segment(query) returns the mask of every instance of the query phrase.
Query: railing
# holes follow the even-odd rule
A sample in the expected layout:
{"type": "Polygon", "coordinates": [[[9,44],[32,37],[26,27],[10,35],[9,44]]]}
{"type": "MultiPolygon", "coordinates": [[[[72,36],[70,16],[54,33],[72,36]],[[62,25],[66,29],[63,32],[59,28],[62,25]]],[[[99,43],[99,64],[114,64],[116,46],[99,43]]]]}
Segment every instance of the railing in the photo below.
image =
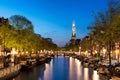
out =
{"type": "Polygon", "coordinates": [[[21,67],[20,63],[19,65],[18,63],[17,65],[8,67],[8,68],[1,69],[0,72],[0,79],[3,78],[8,78],[14,76],[15,76],[15,73],[16,75],[19,71],[21,67]]]}

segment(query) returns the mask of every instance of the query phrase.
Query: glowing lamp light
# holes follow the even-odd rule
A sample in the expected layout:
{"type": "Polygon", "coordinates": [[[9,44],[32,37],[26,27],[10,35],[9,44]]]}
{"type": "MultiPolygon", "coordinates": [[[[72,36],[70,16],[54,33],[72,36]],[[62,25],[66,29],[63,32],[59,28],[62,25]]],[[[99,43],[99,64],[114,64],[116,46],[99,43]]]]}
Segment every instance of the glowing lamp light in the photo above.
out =
{"type": "Polygon", "coordinates": [[[115,51],[116,55],[116,59],[118,59],[119,53],[119,49],[116,49],[115,51]]]}
{"type": "Polygon", "coordinates": [[[18,53],[15,49],[14,47],[11,52],[11,54],[16,55],[14,54],[18,54],[18,53]]]}
{"type": "Polygon", "coordinates": [[[17,53],[18,55],[18,52],[14,49],[16,48],[12,48],[11,55],[11,61],[14,62],[14,58],[17,53]]]}
{"type": "Polygon", "coordinates": [[[22,51],[21,54],[22,55],[25,53],[22,51]]]}
{"type": "Polygon", "coordinates": [[[103,49],[103,56],[104,58],[107,50],[104,48],[103,49]]]}
{"type": "Polygon", "coordinates": [[[119,49],[115,49],[117,50],[115,51],[117,56],[119,53],[119,49]]]}
{"type": "Polygon", "coordinates": [[[86,57],[88,55],[88,51],[86,49],[85,53],[86,57]]]}
{"type": "Polygon", "coordinates": [[[104,49],[103,47],[103,53],[107,52],[106,51],[105,47],[104,49]]]}
{"type": "Polygon", "coordinates": [[[26,51],[26,54],[28,54],[28,51],[26,51]]]}
{"type": "Polygon", "coordinates": [[[75,23],[73,23],[72,26],[75,26],[75,23]]]}
{"type": "Polygon", "coordinates": [[[44,52],[42,51],[41,49],[40,53],[44,52]]]}
{"type": "Polygon", "coordinates": [[[96,50],[94,50],[94,54],[97,54],[99,52],[96,50]]]}

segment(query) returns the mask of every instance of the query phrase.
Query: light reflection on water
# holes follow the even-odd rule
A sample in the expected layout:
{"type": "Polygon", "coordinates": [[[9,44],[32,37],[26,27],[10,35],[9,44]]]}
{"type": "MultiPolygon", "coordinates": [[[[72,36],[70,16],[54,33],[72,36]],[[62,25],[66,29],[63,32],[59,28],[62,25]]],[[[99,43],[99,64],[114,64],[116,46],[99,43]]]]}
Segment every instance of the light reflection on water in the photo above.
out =
{"type": "Polygon", "coordinates": [[[81,71],[82,68],[81,67],[81,62],[79,60],[75,59],[77,67],[77,80],[79,80],[81,76],[82,72],[81,74],[82,69],[81,71]]]}
{"type": "Polygon", "coordinates": [[[104,79],[100,78],[100,77],[97,73],[97,71],[87,68],[84,68],[79,60],[75,59],[71,57],[57,56],[59,57],[55,57],[57,58],[51,60],[50,63],[46,63],[43,65],[38,66],[33,68],[31,71],[27,72],[21,72],[21,74],[14,79],[16,80],[107,80],[105,77],[104,79]]]}
{"type": "Polygon", "coordinates": [[[96,70],[94,70],[93,73],[93,80],[99,80],[99,75],[98,75],[96,70]]]}
{"type": "Polygon", "coordinates": [[[53,76],[52,71],[53,63],[52,65],[53,61],[53,60],[49,63],[51,64],[45,64],[46,70],[45,68],[44,75],[44,80],[52,80],[52,74],[53,76]],[[50,75],[49,76],[49,77],[46,76],[50,75]]]}
{"type": "Polygon", "coordinates": [[[89,78],[88,73],[88,68],[84,68],[84,80],[88,80],[88,76],[89,78]]]}

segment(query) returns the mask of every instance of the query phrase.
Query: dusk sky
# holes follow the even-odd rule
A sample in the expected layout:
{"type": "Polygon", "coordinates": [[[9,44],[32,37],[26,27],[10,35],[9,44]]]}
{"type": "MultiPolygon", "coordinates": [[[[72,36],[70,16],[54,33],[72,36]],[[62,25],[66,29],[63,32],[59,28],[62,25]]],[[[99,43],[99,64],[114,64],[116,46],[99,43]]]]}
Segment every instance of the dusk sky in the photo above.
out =
{"type": "Polygon", "coordinates": [[[76,32],[77,38],[82,38],[87,35],[89,31],[87,30],[87,26],[91,24],[93,22],[94,18],[92,15],[93,10],[96,13],[100,11],[105,11],[107,8],[107,1],[109,0],[0,0],[0,17],[4,16],[2,17],[8,18],[13,15],[20,15],[24,16],[32,22],[34,26],[34,29],[35,33],[41,34],[42,36],[46,38],[48,37],[52,38],[55,43],[59,45],[57,46],[62,46],[66,44],[71,38],[71,35],[72,21],[75,21],[77,33],[76,32]]]}

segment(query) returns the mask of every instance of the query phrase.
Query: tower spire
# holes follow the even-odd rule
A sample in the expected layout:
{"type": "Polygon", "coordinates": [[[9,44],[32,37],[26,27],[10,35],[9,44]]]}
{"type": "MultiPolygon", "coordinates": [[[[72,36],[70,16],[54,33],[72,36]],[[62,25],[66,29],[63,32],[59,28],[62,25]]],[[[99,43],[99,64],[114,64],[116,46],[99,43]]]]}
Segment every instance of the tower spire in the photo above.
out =
{"type": "Polygon", "coordinates": [[[75,44],[76,38],[76,33],[75,22],[73,20],[72,25],[72,43],[75,44]]]}

